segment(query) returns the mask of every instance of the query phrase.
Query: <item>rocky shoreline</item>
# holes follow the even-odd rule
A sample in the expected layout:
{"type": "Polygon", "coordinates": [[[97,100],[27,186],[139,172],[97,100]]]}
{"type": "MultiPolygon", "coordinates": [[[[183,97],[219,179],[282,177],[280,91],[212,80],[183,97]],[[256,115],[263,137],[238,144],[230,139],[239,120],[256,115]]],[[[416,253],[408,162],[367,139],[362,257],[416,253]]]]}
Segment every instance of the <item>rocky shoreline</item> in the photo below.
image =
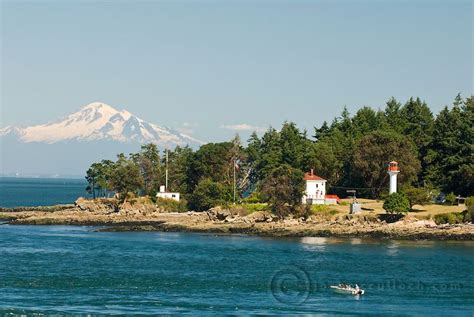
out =
{"type": "Polygon", "coordinates": [[[256,212],[249,215],[242,215],[238,209],[225,209],[215,208],[205,212],[167,213],[153,205],[129,204],[122,205],[118,212],[116,207],[99,202],[85,201],[78,200],[75,205],[70,205],[14,209],[0,209],[0,220],[13,225],[67,225],[100,226],[99,231],[152,231],[195,232],[219,234],[247,234],[272,237],[347,237],[412,240],[455,240],[474,241],[474,224],[438,225],[431,220],[421,220],[409,215],[397,221],[391,223],[380,219],[380,215],[368,212],[355,215],[340,214],[331,217],[325,216],[312,216],[307,219],[287,219],[281,220],[267,212],[256,212]]]}

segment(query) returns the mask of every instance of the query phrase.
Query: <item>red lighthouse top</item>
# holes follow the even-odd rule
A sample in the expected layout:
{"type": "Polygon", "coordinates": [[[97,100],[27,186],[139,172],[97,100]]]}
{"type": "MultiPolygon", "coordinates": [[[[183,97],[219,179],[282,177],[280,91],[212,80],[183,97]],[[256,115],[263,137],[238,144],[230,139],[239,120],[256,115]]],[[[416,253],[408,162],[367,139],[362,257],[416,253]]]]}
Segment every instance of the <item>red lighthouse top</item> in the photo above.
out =
{"type": "Polygon", "coordinates": [[[401,171],[399,169],[398,163],[396,161],[392,161],[388,163],[388,172],[397,172],[401,171]]]}

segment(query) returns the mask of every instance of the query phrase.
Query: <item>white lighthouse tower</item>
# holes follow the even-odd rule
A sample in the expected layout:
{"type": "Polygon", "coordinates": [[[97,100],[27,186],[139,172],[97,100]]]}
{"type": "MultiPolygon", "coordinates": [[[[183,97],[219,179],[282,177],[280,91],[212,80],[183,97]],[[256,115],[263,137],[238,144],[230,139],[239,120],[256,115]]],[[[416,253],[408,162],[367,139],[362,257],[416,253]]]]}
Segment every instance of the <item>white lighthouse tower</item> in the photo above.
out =
{"type": "Polygon", "coordinates": [[[394,161],[391,161],[388,165],[388,171],[387,171],[390,177],[390,181],[389,194],[396,193],[397,191],[397,175],[400,171],[398,165],[398,163],[394,161]]]}

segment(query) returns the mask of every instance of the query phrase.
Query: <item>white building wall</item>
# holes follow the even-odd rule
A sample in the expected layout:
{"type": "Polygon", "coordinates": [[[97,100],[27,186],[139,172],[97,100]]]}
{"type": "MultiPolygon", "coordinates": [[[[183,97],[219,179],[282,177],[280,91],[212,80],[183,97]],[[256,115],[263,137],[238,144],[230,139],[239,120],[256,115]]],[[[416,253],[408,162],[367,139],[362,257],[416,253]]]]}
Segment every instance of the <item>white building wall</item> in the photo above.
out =
{"type": "Polygon", "coordinates": [[[397,191],[397,176],[398,172],[388,172],[390,176],[389,194],[396,193],[397,191]]]}
{"type": "Polygon", "coordinates": [[[303,203],[306,203],[308,198],[313,200],[313,204],[324,204],[325,202],[326,188],[325,189],[326,181],[324,180],[307,180],[306,182],[306,186],[305,193],[303,197],[303,203]]]}
{"type": "Polygon", "coordinates": [[[156,194],[156,197],[161,198],[172,199],[178,201],[180,200],[180,193],[172,192],[160,192],[156,194]]]}

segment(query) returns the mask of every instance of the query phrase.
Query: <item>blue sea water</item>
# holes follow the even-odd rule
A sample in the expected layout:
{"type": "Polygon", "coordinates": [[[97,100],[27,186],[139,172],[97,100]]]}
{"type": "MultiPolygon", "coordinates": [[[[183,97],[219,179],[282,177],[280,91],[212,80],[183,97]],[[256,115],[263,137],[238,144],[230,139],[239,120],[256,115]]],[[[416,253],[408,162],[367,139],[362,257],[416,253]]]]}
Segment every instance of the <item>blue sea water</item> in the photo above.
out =
{"type": "MultiPolygon", "coordinates": [[[[387,241],[352,239],[320,238],[271,239],[258,237],[176,233],[136,232],[98,232],[96,227],[52,226],[15,226],[4,224],[0,226],[0,315],[109,314],[135,314],[250,315],[313,315],[322,316],[338,314],[356,315],[463,316],[474,316],[474,242],[387,241]],[[366,294],[359,297],[335,294],[328,287],[341,282],[358,283],[366,290],[366,294]]],[[[49,205],[73,202],[77,197],[85,195],[85,181],[78,179],[40,179],[0,178],[0,207],[49,205]]]]}
{"type": "Polygon", "coordinates": [[[61,204],[72,204],[79,196],[87,197],[91,196],[86,191],[87,182],[83,179],[38,178],[26,178],[0,177],[0,207],[38,206],[61,204]]]}
{"type": "Polygon", "coordinates": [[[17,226],[0,224],[0,315],[17,314],[94,314],[153,315],[160,314],[225,315],[308,315],[323,316],[337,314],[367,316],[474,316],[474,246],[472,242],[384,241],[353,239],[317,238],[272,239],[248,236],[145,232],[99,232],[93,227],[55,226],[17,226]],[[335,294],[327,286],[341,282],[358,283],[367,293],[361,297],[335,294]]]}

